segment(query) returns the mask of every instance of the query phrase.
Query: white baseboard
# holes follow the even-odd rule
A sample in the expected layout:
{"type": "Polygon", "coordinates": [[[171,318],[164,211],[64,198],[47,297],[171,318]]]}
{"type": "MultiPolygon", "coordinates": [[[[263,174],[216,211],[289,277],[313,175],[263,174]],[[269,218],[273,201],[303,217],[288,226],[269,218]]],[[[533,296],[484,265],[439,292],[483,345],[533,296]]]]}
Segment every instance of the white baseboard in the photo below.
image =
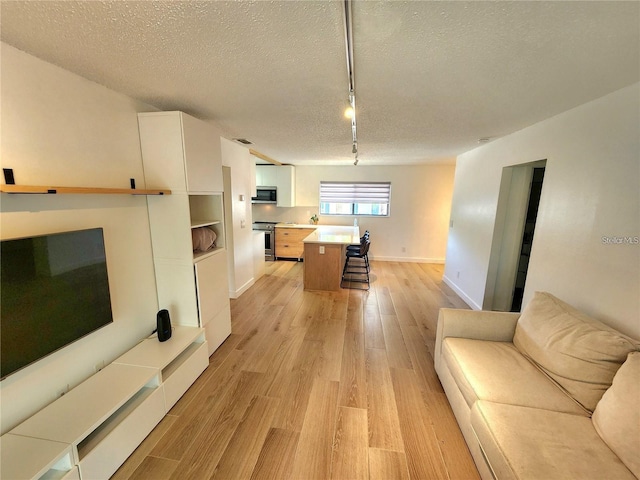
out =
{"type": "Polygon", "coordinates": [[[450,278],[443,274],[443,281],[466,303],[474,310],[482,310],[482,307],[475,302],[453,282],[450,278]]]}
{"type": "Polygon", "coordinates": [[[373,261],[401,262],[416,263],[422,263],[445,264],[445,258],[433,258],[411,257],[398,257],[376,256],[374,257],[370,256],[370,260],[373,261]]]}
{"type": "Polygon", "coordinates": [[[230,290],[229,293],[229,297],[234,299],[239,297],[252,286],[253,286],[255,282],[255,278],[251,278],[251,279],[238,289],[234,291],[230,290]]]}

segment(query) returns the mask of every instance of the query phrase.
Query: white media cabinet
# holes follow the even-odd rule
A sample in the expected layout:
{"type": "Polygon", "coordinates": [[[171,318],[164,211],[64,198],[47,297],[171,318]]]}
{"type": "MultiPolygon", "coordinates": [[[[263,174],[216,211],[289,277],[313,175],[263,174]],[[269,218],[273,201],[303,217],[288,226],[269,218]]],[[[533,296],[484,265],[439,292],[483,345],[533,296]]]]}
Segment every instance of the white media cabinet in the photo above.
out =
{"type": "Polygon", "coordinates": [[[170,340],[160,343],[155,336],[147,338],[110,364],[0,438],[1,472],[0,476],[3,480],[26,479],[108,479],[138,446],[208,366],[208,348],[203,328],[175,326],[170,340]]]}

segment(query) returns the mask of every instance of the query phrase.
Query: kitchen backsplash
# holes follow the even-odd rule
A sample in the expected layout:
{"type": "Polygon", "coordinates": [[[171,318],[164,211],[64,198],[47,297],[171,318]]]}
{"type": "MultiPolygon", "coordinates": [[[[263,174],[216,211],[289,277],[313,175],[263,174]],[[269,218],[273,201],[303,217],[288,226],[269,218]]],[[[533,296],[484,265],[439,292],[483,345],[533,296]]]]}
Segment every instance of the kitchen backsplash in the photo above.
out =
{"type": "Polygon", "coordinates": [[[310,217],[316,214],[319,218],[319,224],[334,225],[353,225],[353,216],[321,216],[317,207],[293,207],[289,208],[266,204],[254,204],[252,207],[252,213],[253,221],[261,221],[285,223],[310,224],[310,217]]]}

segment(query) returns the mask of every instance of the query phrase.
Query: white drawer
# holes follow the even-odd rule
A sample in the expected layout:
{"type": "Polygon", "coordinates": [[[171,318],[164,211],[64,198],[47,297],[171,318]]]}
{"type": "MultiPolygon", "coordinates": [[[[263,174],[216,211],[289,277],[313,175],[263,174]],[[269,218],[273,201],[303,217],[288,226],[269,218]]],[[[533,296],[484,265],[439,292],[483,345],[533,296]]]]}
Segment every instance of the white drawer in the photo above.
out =
{"type": "Polygon", "coordinates": [[[92,434],[93,438],[83,441],[83,446],[78,448],[81,452],[88,451],[84,454],[80,454],[79,466],[81,478],[94,480],[107,479],[115,472],[161,420],[165,413],[162,387],[158,388],[145,388],[115,414],[97,431],[92,434]]]}
{"type": "Polygon", "coordinates": [[[208,366],[208,349],[207,342],[195,343],[190,346],[167,367],[162,372],[166,411],[168,412],[193,383],[208,366]]]}

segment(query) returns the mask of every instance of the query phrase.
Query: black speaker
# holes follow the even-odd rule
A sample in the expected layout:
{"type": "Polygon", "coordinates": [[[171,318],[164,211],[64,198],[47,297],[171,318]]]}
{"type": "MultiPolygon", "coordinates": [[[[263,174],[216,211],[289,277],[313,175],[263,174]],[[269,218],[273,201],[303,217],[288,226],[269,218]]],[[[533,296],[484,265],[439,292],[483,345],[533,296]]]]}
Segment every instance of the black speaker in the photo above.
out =
{"type": "Polygon", "coordinates": [[[9,168],[3,168],[4,177],[5,179],[5,183],[8,185],[13,185],[15,184],[15,180],[14,176],[13,169],[9,168]]]}
{"type": "Polygon", "coordinates": [[[158,339],[161,343],[167,340],[172,336],[172,331],[169,312],[165,309],[158,311],[157,318],[157,331],[158,339]]]}

